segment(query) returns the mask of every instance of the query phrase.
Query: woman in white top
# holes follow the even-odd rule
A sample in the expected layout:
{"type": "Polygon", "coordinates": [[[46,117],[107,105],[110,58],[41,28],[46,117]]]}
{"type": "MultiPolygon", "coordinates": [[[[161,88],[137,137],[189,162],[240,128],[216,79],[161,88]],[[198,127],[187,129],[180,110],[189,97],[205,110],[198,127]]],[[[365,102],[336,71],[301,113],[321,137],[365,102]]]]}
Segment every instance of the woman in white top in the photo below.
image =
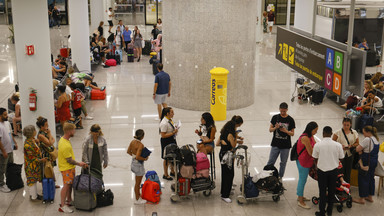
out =
{"type": "Polygon", "coordinates": [[[161,33],[162,29],[162,20],[159,18],[157,22],[157,28],[161,33]]]}
{"type": "Polygon", "coordinates": [[[344,118],[342,122],[343,127],[339,130],[334,133],[332,139],[337,142],[341,144],[343,148],[345,156],[343,160],[342,160],[344,180],[347,182],[350,182],[350,176],[353,163],[353,155],[351,151],[351,150],[355,148],[359,145],[359,141],[358,132],[350,127],[352,126],[352,120],[348,118],[344,118]]]}
{"type": "Polygon", "coordinates": [[[359,190],[359,199],[353,199],[354,202],[361,204],[365,204],[365,199],[369,202],[373,202],[372,196],[374,195],[375,191],[375,181],[374,177],[375,169],[377,165],[378,161],[379,143],[379,139],[377,135],[377,128],[370,126],[365,126],[363,129],[364,139],[356,148],[356,152],[360,153],[360,157],[362,162],[361,171],[359,168],[358,180],[359,190]],[[364,170],[367,169],[367,173],[364,173],[362,170],[364,170]]]}
{"type": "MultiPolygon", "coordinates": [[[[177,144],[175,135],[177,134],[178,130],[174,125],[172,119],[174,115],[174,111],[171,107],[167,107],[162,110],[162,113],[160,125],[160,130],[161,140],[160,138],[161,144],[161,156],[164,160],[163,164],[164,172],[163,179],[169,180],[173,180],[173,178],[168,175],[168,166],[169,166],[168,162],[164,157],[164,150],[167,145],[172,144],[177,144]]],[[[175,176],[175,173],[173,168],[171,165],[171,176],[175,176]]]]}
{"type": "Polygon", "coordinates": [[[378,113],[379,114],[377,109],[375,108],[379,108],[383,106],[382,101],[379,97],[375,96],[375,92],[373,91],[369,91],[368,94],[367,98],[364,104],[364,105],[361,106],[362,110],[362,113],[366,113],[368,114],[373,111],[378,113]]]}

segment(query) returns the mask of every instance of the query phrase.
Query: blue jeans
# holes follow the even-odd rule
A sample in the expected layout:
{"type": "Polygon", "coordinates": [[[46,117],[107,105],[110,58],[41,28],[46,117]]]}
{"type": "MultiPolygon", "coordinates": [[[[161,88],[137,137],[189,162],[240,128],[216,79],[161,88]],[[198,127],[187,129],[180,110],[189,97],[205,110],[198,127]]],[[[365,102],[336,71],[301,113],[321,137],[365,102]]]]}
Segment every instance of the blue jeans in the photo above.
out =
{"type": "Polygon", "coordinates": [[[299,160],[296,160],[296,164],[299,172],[299,178],[297,188],[297,195],[299,196],[303,196],[304,192],[304,188],[307,181],[308,173],[309,175],[310,168],[305,168],[301,166],[299,160]]]}
{"type": "Polygon", "coordinates": [[[267,165],[274,165],[280,153],[280,161],[279,176],[282,177],[284,176],[286,165],[288,158],[290,149],[280,149],[277,147],[272,146],[270,153],[269,158],[267,165]]]}

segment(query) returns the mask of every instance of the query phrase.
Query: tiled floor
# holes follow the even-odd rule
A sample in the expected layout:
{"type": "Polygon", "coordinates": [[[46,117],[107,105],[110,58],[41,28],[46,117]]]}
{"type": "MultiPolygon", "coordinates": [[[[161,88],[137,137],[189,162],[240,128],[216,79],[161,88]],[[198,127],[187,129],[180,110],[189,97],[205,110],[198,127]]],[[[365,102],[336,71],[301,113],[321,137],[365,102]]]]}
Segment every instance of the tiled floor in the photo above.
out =
{"type": "MultiPolygon", "coordinates": [[[[129,63],[125,60],[121,66],[113,67],[106,69],[99,67],[95,73],[95,79],[98,84],[107,86],[107,98],[103,101],[88,101],[87,105],[90,115],[95,117],[93,121],[84,121],[85,129],[78,131],[72,141],[76,158],[80,160],[82,143],[91,125],[95,123],[100,124],[108,144],[110,160],[109,166],[103,171],[106,188],[110,188],[114,193],[115,197],[113,206],[96,209],[92,212],[75,211],[74,215],[141,215],[152,215],[152,212],[157,212],[159,216],[182,215],[194,216],[207,215],[231,216],[236,215],[313,215],[318,208],[310,203],[311,209],[305,210],[297,206],[296,198],[296,189],[298,173],[295,163],[288,161],[284,184],[287,190],[278,203],[273,202],[271,198],[264,198],[241,206],[235,202],[228,204],[221,201],[219,193],[221,182],[219,161],[216,157],[217,177],[216,182],[217,186],[210,197],[206,197],[201,193],[192,194],[176,204],[170,201],[171,192],[170,187],[171,182],[162,182],[164,187],[159,205],[148,204],[140,206],[133,205],[134,197],[133,187],[135,179],[130,170],[131,157],[126,154],[126,149],[133,136],[134,131],[139,128],[144,129],[146,134],[143,143],[153,150],[153,154],[145,164],[146,170],[155,170],[162,176],[162,170],[158,129],[158,123],[155,119],[157,111],[152,99],[153,80],[152,67],[148,63],[148,57],[144,57],[141,62],[129,63]]],[[[233,115],[241,115],[245,121],[242,128],[245,139],[245,144],[249,146],[249,153],[251,157],[250,169],[251,175],[263,168],[267,161],[270,148],[271,135],[268,131],[270,117],[278,111],[279,102],[286,101],[289,105],[289,113],[296,121],[296,132],[293,140],[297,139],[309,121],[315,121],[322,127],[328,124],[335,129],[340,128],[343,111],[337,104],[327,98],[320,106],[289,101],[294,88],[295,73],[274,58],[275,35],[265,35],[264,43],[257,45],[257,62],[255,70],[255,104],[246,108],[227,112],[229,117],[233,115]]],[[[58,189],[54,205],[30,202],[27,187],[7,194],[0,193],[0,215],[57,215],[58,204],[60,200],[58,189]]],[[[13,82],[10,78],[11,71],[15,72],[13,46],[7,48],[6,41],[1,41],[0,48],[0,106],[6,106],[5,100],[13,90],[13,82]]],[[[198,138],[194,133],[194,129],[198,128],[201,112],[190,111],[175,108],[175,120],[181,120],[183,125],[177,138],[179,145],[194,143],[198,138]]],[[[369,203],[362,206],[354,205],[352,209],[345,208],[343,212],[339,214],[334,209],[334,215],[382,215],[383,197],[374,196],[374,204],[369,203]]],[[[318,194],[317,183],[313,179],[308,180],[304,196],[311,197],[318,194]]],[[[241,170],[236,166],[234,183],[241,184],[241,170]]],[[[23,153],[21,149],[15,152],[15,159],[17,163],[23,163],[23,153]]],[[[63,184],[57,168],[55,168],[58,184],[63,184]]],[[[218,130],[222,127],[225,122],[217,122],[218,130]]],[[[240,194],[238,185],[233,198],[240,194]]],[[[352,192],[355,197],[358,191],[354,187],[352,192]]],[[[54,41],[61,40],[56,37],[54,41]]],[[[19,145],[22,140],[18,138],[19,145]]],[[[217,154],[220,149],[216,148],[217,154]]],[[[4,32],[2,26],[0,31],[4,32]]]]}

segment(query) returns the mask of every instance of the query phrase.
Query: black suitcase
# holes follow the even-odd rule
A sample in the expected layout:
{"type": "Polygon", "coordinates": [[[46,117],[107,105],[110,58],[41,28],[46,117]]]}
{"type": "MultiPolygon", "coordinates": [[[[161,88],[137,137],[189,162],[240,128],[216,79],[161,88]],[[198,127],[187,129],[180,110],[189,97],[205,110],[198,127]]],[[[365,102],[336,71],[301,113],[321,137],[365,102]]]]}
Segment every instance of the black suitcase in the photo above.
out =
{"type": "Polygon", "coordinates": [[[367,53],[366,62],[366,66],[375,66],[379,64],[381,62],[378,62],[378,58],[376,52],[373,50],[368,50],[367,53]]]}
{"type": "Polygon", "coordinates": [[[151,42],[149,40],[145,40],[145,46],[142,50],[142,54],[145,55],[150,55],[151,49],[151,42]]]}
{"type": "Polygon", "coordinates": [[[120,59],[120,55],[115,55],[115,58],[114,58],[116,61],[116,65],[120,65],[121,64],[120,59]]]}
{"type": "Polygon", "coordinates": [[[362,115],[360,119],[360,123],[359,128],[360,126],[360,131],[362,132],[364,127],[367,126],[373,126],[374,120],[373,116],[367,114],[363,114],[365,115],[362,115]]]}
{"type": "Polygon", "coordinates": [[[313,90],[312,95],[312,103],[317,104],[321,104],[323,101],[324,91],[322,90],[313,90]]]}
{"type": "Polygon", "coordinates": [[[21,176],[22,168],[22,166],[24,165],[20,164],[11,163],[7,165],[6,180],[6,184],[11,191],[18,189],[25,187],[21,176]]]}
{"type": "Polygon", "coordinates": [[[128,48],[127,53],[128,58],[128,62],[134,62],[134,49],[132,48],[128,48]]]}

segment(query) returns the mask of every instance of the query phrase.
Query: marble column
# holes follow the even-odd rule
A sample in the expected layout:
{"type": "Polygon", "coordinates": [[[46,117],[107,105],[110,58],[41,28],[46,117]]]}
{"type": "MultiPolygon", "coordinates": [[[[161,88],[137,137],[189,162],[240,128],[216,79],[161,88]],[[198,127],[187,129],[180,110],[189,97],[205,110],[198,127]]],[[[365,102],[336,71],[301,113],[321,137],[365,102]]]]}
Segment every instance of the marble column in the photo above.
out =
{"type": "Polygon", "coordinates": [[[72,63],[77,65],[78,69],[81,71],[87,71],[91,72],[90,59],[90,51],[89,47],[90,43],[89,38],[90,35],[89,30],[88,3],[88,0],[68,0],[69,8],[69,26],[71,38],[71,43],[72,63]]]}
{"type": "MultiPolygon", "coordinates": [[[[31,1],[19,0],[12,0],[12,8],[15,39],[15,43],[16,57],[20,96],[22,124],[24,127],[28,125],[36,126],[36,119],[40,116],[46,117],[52,134],[55,138],[55,129],[54,106],[53,94],[52,77],[50,56],[51,56],[49,27],[48,18],[48,9],[46,0],[35,0],[31,1]],[[29,100],[30,88],[37,90],[37,111],[30,111],[29,106],[29,100]],[[34,45],[34,55],[26,55],[26,45],[34,45]],[[28,17],[33,17],[33,19],[28,19],[28,17]]],[[[22,143],[19,143],[19,148],[22,148],[22,143]]]]}
{"type": "Polygon", "coordinates": [[[206,1],[200,0],[190,1],[168,0],[163,2],[163,56],[164,70],[170,74],[173,88],[169,100],[169,105],[190,110],[209,110],[210,104],[210,70],[215,67],[223,67],[229,70],[228,79],[228,90],[227,109],[236,109],[248,106],[254,103],[254,87],[255,83],[254,76],[255,66],[257,9],[259,9],[255,0],[214,0],[206,1]]]}

